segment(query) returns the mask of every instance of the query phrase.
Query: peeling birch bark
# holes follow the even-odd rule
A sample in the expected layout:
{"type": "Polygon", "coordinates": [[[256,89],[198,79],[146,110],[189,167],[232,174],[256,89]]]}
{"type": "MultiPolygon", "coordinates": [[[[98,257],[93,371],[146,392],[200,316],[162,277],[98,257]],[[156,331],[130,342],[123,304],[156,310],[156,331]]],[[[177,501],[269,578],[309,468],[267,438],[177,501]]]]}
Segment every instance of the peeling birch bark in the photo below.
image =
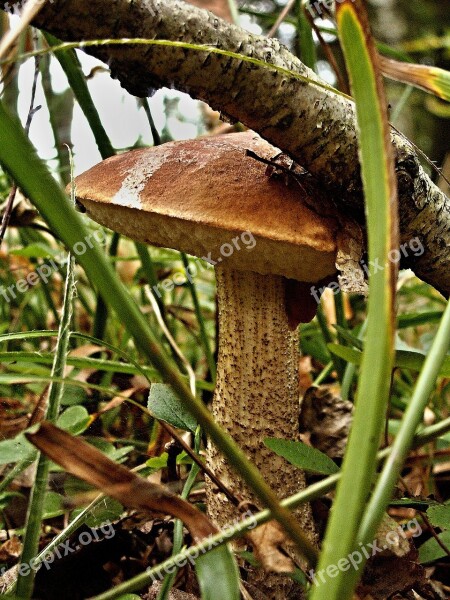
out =
{"type": "MultiPolygon", "coordinates": [[[[272,69],[216,54],[171,47],[136,45],[132,47],[104,46],[85,50],[106,62],[123,87],[136,96],[148,96],[157,88],[163,86],[174,87],[206,102],[232,119],[239,120],[289,155],[318,178],[333,196],[337,205],[362,221],[364,216],[357,148],[355,113],[353,102],[316,85],[291,78],[272,69]]],[[[317,82],[319,78],[276,40],[252,34],[226,22],[206,11],[177,0],[56,0],[45,5],[35,20],[35,24],[66,41],[95,39],[140,37],[151,39],[163,39],[209,45],[245,55],[295,72],[317,82]]],[[[420,256],[409,255],[402,264],[413,269],[419,277],[430,283],[447,297],[450,293],[450,202],[446,195],[436,187],[424,172],[413,149],[405,138],[393,131],[392,137],[396,152],[396,167],[399,185],[400,226],[402,244],[416,237],[425,250],[420,256]]],[[[0,0],[0,9],[9,3],[0,0]]]]}

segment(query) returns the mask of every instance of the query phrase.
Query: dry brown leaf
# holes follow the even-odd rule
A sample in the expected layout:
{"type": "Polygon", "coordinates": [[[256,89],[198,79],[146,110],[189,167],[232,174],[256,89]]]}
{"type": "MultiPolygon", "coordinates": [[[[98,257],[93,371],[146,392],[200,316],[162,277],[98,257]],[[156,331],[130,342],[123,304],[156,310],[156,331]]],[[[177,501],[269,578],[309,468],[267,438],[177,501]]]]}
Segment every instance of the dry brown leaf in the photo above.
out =
{"type": "Polygon", "coordinates": [[[336,388],[331,385],[312,386],[306,391],[302,401],[300,419],[300,432],[309,432],[311,445],[332,458],[341,458],[344,453],[352,419],[353,403],[341,399],[336,388]]]}
{"type": "Polygon", "coordinates": [[[376,541],[379,547],[384,549],[381,555],[394,555],[400,557],[406,556],[410,551],[412,546],[408,539],[398,534],[399,530],[399,524],[393,519],[389,515],[385,514],[378,529],[376,537],[376,541]]]}
{"type": "Polygon", "coordinates": [[[28,393],[20,400],[15,398],[5,397],[0,397],[0,439],[11,439],[15,437],[30,425],[30,413],[34,413],[41,399],[37,399],[35,394],[28,393]]]}
{"type": "Polygon", "coordinates": [[[426,599],[439,598],[441,597],[434,594],[427,579],[425,569],[416,562],[416,555],[412,551],[409,555],[404,557],[390,556],[389,557],[377,556],[369,560],[364,571],[362,581],[358,588],[360,598],[370,598],[373,600],[384,600],[395,597],[400,598],[411,598],[410,592],[426,589],[433,595],[425,595],[426,599]]]}
{"type": "Polygon", "coordinates": [[[308,388],[312,386],[313,382],[313,379],[311,375],[313,367],[312,366],[312,360],[310,356],[306,355],[299,358],[299,390],[301,397],[308,388]]]}
{"type": "Polygon", "coordinates": [[[115,463],[98,450],[79,438],[73,436],[48,422],[44,421],[40,425],[36,432],[26,434],[28,440],[68,472],[96,487],[125,506],[135,509],[168,514],[180,519],[185,523],[195,541],[199,541],[218,531],[205,515],[188,503],[162,486],[151,483],[135,474],[125,467],[115,463]]]}
{"type": "MultiPolygon", "coordinates": [[[[168,600],[200,600],[198,596],[194,596],[193,594],[187,593],[181,590],[177,589],[172,589],[168,595],[168,600]]],[[[156,600],[159,596],[162,585],[160,582],[154,582],[148,591],[148,592],[143,598],[143,600],[156,600]]]]}
{"type": "MultiPolygon", "coordinates": [[[[88,357],[93,354],[101,352],[107,349],[104,347],[92,344],[85,344],[70,351],[69,356],[83,358],[88,357]]],[[[96,372],[96,369],[91,368],[87,368],[81,370],[74,379],[80,381],[86,382],[90,375],[96,372]]],[[[64,374],[66,378],[75,367],[71,365],[66,365],[64,374]]]]}
{"type": "MultiPolygon", "coordinates": [[[[327,288],[322,295],[322,308],[326,318],[327,324],[330,328],[337,323],[334,296],[334,292],[331,288],[327,288]]],[[[353,316],[353,314],[348,295],[344,293],[343,296],[343,301],[345,317],[349,321],[353,316]]]]}
{"type": "Polygon", "coordinates": [[[119,406],[126,400],[131,397],[137,392],[141,390],[142,388],[133,387],[128,389],[120,391],[120,396],[116,396],[113,398],[96,413],[97,417],[102,414],[119,406]]]}
{"type": "Polygon", "coordinates": [[[4,542],[0,547],[0,562],[7,562],[12,559],[16,559],[20,556],[22,549],[22,544],[17,536],[13,536],[4,542]]]}
{"type": "Polygon", "coordinates": [[[295,571],[295,565],[291,559],[280,551],[280,546],[289,542],[284,532],[278,522],[274,521],[270,521],[249,533],[245,536],[251,541],[255,555],[261,563],[266,571],[278,573],[286,573],[295,571]]]}

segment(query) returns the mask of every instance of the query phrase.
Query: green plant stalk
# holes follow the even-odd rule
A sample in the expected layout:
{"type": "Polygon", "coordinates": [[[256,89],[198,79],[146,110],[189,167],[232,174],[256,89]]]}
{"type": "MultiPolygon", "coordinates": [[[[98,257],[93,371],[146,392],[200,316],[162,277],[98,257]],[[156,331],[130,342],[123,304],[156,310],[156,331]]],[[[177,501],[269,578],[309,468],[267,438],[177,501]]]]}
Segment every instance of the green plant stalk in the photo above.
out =
{"type": "MultiPolygon", "coordinates": [[[[339,327],[346,329],[348,329],[347,321],[345,315],[345,311],[342,290],[337,290],[339,291],[333,295],[336,317],[336,322],[339,327]]],[[[343,383],[346,371],[348,365],[344,364],[343,369],[341,374],[340,372],[340,380],[341,384],[343,383]]],[[[337,339],[339,343],[343,345],[347,345],[345,341],[341,335],[338,330],[337,339]]]]}
{"type": "Polygon", "coordinates": [[[239,25],[239,9],[237,5],[236,0],[227,0],[232,20],[235,25],[239,25]]]}
{"type": "MultiPolygon", "coordinates": [[[[183,522],[179,519],[177,519],[174,524],[173,545],[172,555],[175,556],[181,552],[183,540],[183,522]]],[[[195,463],[193,463],[190,470],[189,474],[183,487],[182,493],[180,495],[182,499],[187,500],[200,470],[200,467],[195,463]]],[[[168,600],[168,596],[175,580],[178,570],[177,568],[173,573],[168,573],[164,579],[157,597],[156,600],[168,600]]],[[[200,449],[201,435],[201,429],[197,427],[195,438],[195,442],[194,451],[199,453],[200,449]]]]}
{"type": "Polygon", "coordinates": [[[297,24],[297,37],[298,55],[304,64],[313,70],[316,70],[317,56],[316,47],[314,43],[311,26],[303,11],[301,0],[296,0],[295,5],[295,12],[297,24]]]}
{"type": "Polygon", "coordinates": [[[37,456],[37,450],[31,457],[20,461],[15,464],[14,467],[10,469],[4,477],[2,474],[2,479],[0,482],[0,493],[7,489],[12,482],[28,467],[36,460],[37,456]]]}
{"type": "MultiPolygon", "coordinates": [[[[195,284],[193,282],[190,277],[187,277],[187,286],[190,292],[200,330],[200,336],[203,345],[206,358],[212,381],[216,382],[216,364],[214,359],[205,325],[205,323],[201,309],[195,284]]],[[[189,273],[188,269],[189,263],[187,256],[183,251],[180,255],[187,274],[189,273]]]]}
{"type": "MultiPolygon", "coordinates": [[[[62,43],[57,38],[48,33],[43,33],[44,37],[49,45],[52,49],[66,76],[77,101],[87,120],[102,158],[105,159],[114,155],[115,151],[105,130],[102,123],[85,78],[81,65],[74,49],[69,49],[57,52],[56,48],[62,43]]],[[[95,312],[95,317],[93,327],[93,335],[101,339],[103,336],[106,325],[107,317],[107,306],[101,295],[98,294],[95,312]]],[[[112,250],[117,247],[120,238],[119,234],[115,233],[111,242],[111,255],[115,255],[112,250]]]]}
{"type": "Polygon", "coordinates": [[[326,574],[323,582],[312,586],[311,600],[350,600],[359,572],[340,571],[330,576],[329,566],[335,567],[341,559],[346,558],[355,547],[359,529],[376,469],[376,456],[385,420],[394,354],[393,295],[395,291],[394,273],[389,261],[389,252],[396,242],[396,200],[392,151],[389,147],[387,116],[381,86],[378,82],[368,23],[361,22],[365,15],[362,3],[349,1],[336,5],[338,29],[356,104],[362,177],[365,195],[368,230],[368,248],[371,268],[369,278],[368,325],[353,422],[342,470],[342,477],[339,483],[317,571],[326,574]],[[378,262],[383,268],[374,269],[378,262]]]}
{"type": "MultiPolygon", "coordinates": [[[[341,328],[348,329],[348,324],[345,316],[345,312],[344,299],[342,291],[338,289],[338,292],[334,294],[334,300],[336,315],[336,322],[341,328]]],[[[338,334],[338,341],[339,339],[339,332],[338,334]]],[[[345,346],[345,342],[340,342],[344,343],[345,346]]]]}
{"type": "Polygon", "coordinates": [[[67,90],[60,95],[55,94],[52,85],[52,80],[50,70],[51,56],[46,54],[40,64],[41,83],[46,102],[49,112],[49,120],[55,142],[54,147],[59,167],[58,170],[60,179],[62,184],[67,185],[70,180],[70,174],[69,155],[61,140],[59,125],[56,115],[55,102],[63,98],[67,98],[66,103],[61,110],[67,112],[70,103],[71,108],[74,102],[71,92],[67,90]]]}
{"type": "MultiPolygon", "coordinates": [[[[273,514],[310,563],[315,564],[317,551],[308,539],[295,518],[288,510],[281,506],[275,494],[265,482],[261,474],[232,439],[217,424],[209,411],[200,400],[193,396],[185,382],[163,352],[140,311],[97,246],[87,246],[86,251],[78,256],[78,261],[91,281],[114,310],[140,349],[158,370],[165,381],[170,382],[175,392],[186,405],[198,422],[263,504],[272,510],[273,514]]],[[[73,249],[76,243],[87,238],[87,232],[80,217],[38,156],[19,123],[10,116],[0,101],[0,161],[13,178],[38,209],[49,226],[69,248],[73,249]]]]}
{"type": "MultiPolygon", "coordinates": [[[[320,303],[317,309],[316,318],[322,333],[324,339],[327,345],[333,342],[335,338],[328,327],[327,321],[323,311],[322,305],[320,303]]],[[[344,361],[339,357],[331,353],[331,359],[333,363],[338,376],[339,381],[342,381],[344,374],[346,366],[344,361]]]]}
{"type": "MultiPolygon", "coordinates": [[[[99,293],[97,297],[94,320],[92,328],[92,336],[101,340],[104,336],[108,317],[108,309],[107,304],[101,295],[99,293]]],[[[108,255],[113,257],[117,256],[118,247],[120,238],[120,234],[114,232],[110,244],[108,255]]]]}
{"type": "MultiPolygon", "coordinates": [[[[351,363],[347,363],[344,374],[341,387],[341,396],[342,400],[349,400],[351,393],[351,389],[353,381],[356,371],[356,364],[351,363]]],[[[367,318],[363,323],[358,334],[358,339],[363,340],[366,331],[367,323],[367,318]]]]}
{"type": "MultiPolygon", "coordinates": [[[[210,546],[220,545],[242,536],[248,531],[271,520],[272,516],[269,510],[263,510],[233,526],[225,528],[206,542],[191,547],[168,559],[156,567],[136,576],[111,590],[97,596],[92,600],[111,600],[119,597],[123,594],[132,592],[145,586],[155,579],[160,579],[159,575],[166,569],[171,570],[190,557],[201,555],[202,551],[210,546]]],[[[316,483],[296,494],[281,501],[281,504],[288,508],[293,509],[304,503],[309,502],[322,496],[334,488],[341,476],[339,472],[316,483]]],[[[414,447],[418,447],[426,444],[444,434],[450,430],[450,417],[443,421],[426,428],[414,438],[414,447]]],[[[376,461],[381,462],[391,451],[391,446],[378,452],[376,461]]],[[[65,540],[61,538],[60,542],[65,540]]]]}
{"type": "Polygon", "coordinates": [[[93,101],[82,69],[74,48],[65,48],[61,49],[61,41],[49,33],[43,33],[43,35],[61,66],[68,80],[70,86],[89,124],[94,136],[99,152],[104,160],[116,153],[102,124],[96,107],[93,101]]]}
{"type": "Polygon", "coordinates": [[[137,101],[143,108],[148,120],[153,140],[153,146],[157,146],[161,144],[161,138],[154,121],[150,108],[149,103],[147,98],[141,98],[137,101]]]}
{"type": "MultiPolygon", "coordinates": [[[[69,336],[99,346],[103,346],[122,357],[126,362],[118,362],[111,360],[96,359],[91,357],[82,357],[68,356],[66,360],[67,364],[80,368],[88,368],[110,372],[117,372],[134,375],[140,372],[150,383],[161,376],[156,369],[140,365],[125,352],[116,346],[88,335],[72,331],[69,336]]],[[[0,361],[18,362],[22,358],[26,361],[36,363],[53,364],[53,356],[49,353],[41,352],[0,352],[0,361]]],[[[38,338],[43,337],[57,337],[57,331],[41,330],[37,331],[4,334],[0,335],[0,343],[13,340],[38,338]]],[[[196,388],[201,390],[214,391],[211,382],[196,380],[196,388]]],[[[64,379],[67,383],[87,388],[92,385],[85,382],[64,379]]],[[[180,375],[184,380],[188,381],[188,376],[180,375]]],[[[104,389],[101,385],[96,387],[99,391],[104,389]]],[[[37,381],[45,381],[41,376],[37,381]]]]}
{"type": "MultiPolygon", "coordinates": [[[[48,283],[42,282],[42,285],[40,286],[40,290],[45,299],[49,307],[56,323],[58,327],[60,323],[60,318],[51,293],[50,286],[53,284],[51,279],[48,283]]],[[[47,264],[44,260],[43,265],[47,264]]]]}
{"type": "MultiPolygon", "coordinates": [[[[421,371],[427,355],[417,351],[409,351],[397,350],[395,354],[394,367],[408,370],[417,371],[421,371]]],[[[336,354],[345,360],[346,360],[357,365],[361,364],[363,355],[361,351],[355,349],[348,346],[341,346],[334,344],[329,344],[328,349],[332,354],[336,354]]],[[[446,356],[442,364],[439,375],[445,377],[450,377],[450,356],[446,356]]]]}
{"type": "MultiPolygon", "coordinates": [[[[148,247],[144,244],[136,241],[135,246],[141,261],[142,267],[148,282],[151,287],[152,292],[158,289],[158,280],[153,262],[148,247]]],[[[154,296],[159,308],[164,321],[168,324],[166,307],[163,301],[159,295],[155,292],[154,296]]]]}
{"type": "Polygon", "coordinates": [[[319,385],[333,372],[334,366],[333,362],[331,361],[325,366],[313,382],[312,385],[317,386],[319,385]]]}
{"type": "Polygon", "coordinates": [[[413,442],[415,432],[421,421],[430,395],[432,391],[441,366],[450,345],[450,303],[448,303],[438,330],[421,372],[416,383],[413,394],[403,417],[399,430],[391,447],[391,451],[384,465],[365,513],[359,530],[358,541],[365,543],[372,540],[376,532],[377,526],[391,497],[396,482],[400,474],[402,467],[413,442]]]}
{"type": "MultiPolygon", "coordinates": [[[[36,556],[38,549],[45,498],[47,490],[48,475],[51,461],[44,455],[39,453],[36,475],[29,502],[26,527],[20,564],[31,565],[36,556]]],[[[74,291],[74,259],[69,255],[61,319],[55,351],[55,356],[51,375],[58,378],[63,378],[68,350],[70,324],[71,322],[74,291]]],[[[63,383],[51,382],[48,395],[48,402],[46,414],[46,418],[54,424],[58,416],[63,389],[63,383]]],[[[25,575],[21,575],[19,570],[16,595],[20,598],[27,599],[32,597],[35,573],[32,567],[25,575]]]]}

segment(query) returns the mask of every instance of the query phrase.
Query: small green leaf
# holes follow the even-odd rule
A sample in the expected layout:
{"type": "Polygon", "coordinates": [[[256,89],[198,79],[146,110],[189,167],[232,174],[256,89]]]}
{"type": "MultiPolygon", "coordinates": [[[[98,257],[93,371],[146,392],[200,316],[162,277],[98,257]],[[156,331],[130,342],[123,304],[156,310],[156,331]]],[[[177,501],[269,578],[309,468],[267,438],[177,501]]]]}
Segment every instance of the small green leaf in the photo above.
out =
{"type": "Polygon", "coordinates": [[[442,317],[443,311],[427,311],[429,312],[412,313],[404,314],[399,316],[397,325],[399,329],[414,327],[425,324],[439,323],[442,317]]]}
{"type": "Polygon", "coordinates": [[[301,324],[299,329],[300,333],[300,346],[303,354],[311,356],[319,362],[323,364],[326,364],[331,361],[331,356],[328,350],[321,331],[315,324],[309,323],[307,324],[301,324]]]}
{"type": "Polygon", "coordinates": [[[164,451],[160,456],[154,457],[151,458],[146,461],[147,466],[155,470],[158,470],[167,466],[168,453],[164,451]]]}
{"type": "Polygon", "coordinates": [[[306,577],[304,573],[301,569],[297,567],[294,572],[286,574],[289,577],[299,584],[304,587],[306,586],[308,582],[306,577]]]}
{"type": "Polygon", "coordinates": [[[300,442],[276,438],[266,438],[264,441],[265,445],[277,454],[285,459],[298,468],[312,472],[329,475],[336,473],[339,469],[332,459],[318,450],[300,442]]]}
{"type": "Polygon", "coordinates": [[[438,527],[442,529],[450,529],[450,504],[436,504],[429,507],[426,512],[429,519],[433,526],[438,527]]]}
{"type": "MultiPolygon", "coordinates": [[[[87,397],[87,394],[85,389],[73,386],[65,386],[63,397],[61,399],[61,406],[68,406],[79,405],[86,401],[87,397]]],[[[68,357],[67,364],[71,364],[70,357],[68,357]]],[[[92,367],[92,365],[89,366],[92,367]]]]}
{"type": "Polygon", "coordinates": [[[40,242],[29,244],[25,247],[18,249],[10,250],[9,252],[10,254],[29,258],[52,258],[56,256],[59,252],[40,242]]]}
{"type": "Polygon", "coordinates": [[[195,419],[174,393],[171,386],[166,384],[155,383],[151,386],[148,403],[148,408],[155,417],[165,421],[174,427],[195,432],[197,423],[195,419]]]}
{"type": "Polygon", "coordinates": [[[240,551],[237,553],[239,557],[247,562],[253,567],[261,567],[261,563],[258,561],[253,552],[247,551],[240,551]]]}
{"type": "Polygon", "coordinates": [[[363,350],[363,341],[354,335],[348,330],[336,324],[334,326],[342,338],[348,342],[353,346],[359,350],[363,350]]]}
{"type": "MultiPolygon", "coordinates": [[[[397,350],[395,354],[395,367],[416,371],[420,371],[425,361],[426,355],[418,351],[397,350]]],[[[356,364],[361,364],[363,353],[358,350],[337,344],[327,344],[330,351],[348,362],[356,364]]],[[[438,376],[442,377],[450,377],[450,356],[447,356],[444,360],[438,376]]]]}
{"type": "MultiPolygon", "coordinates": [[[[438,559],[448,556],[447,554],[434,538],[429,538],[419,549],[419,559],[420,563],[425,564],[430,563],[438,559]]],[[[450,547],[450,531],[445,531],[437,536],[446,547],[450,547]]]]}
{"type": "MultiPolygon", "coordinates": [[[[120,518],[124,510],[122,505],[117,500],[110,498],[104,498],[101,503],[90,510],[84,522],[88,527],[95,528],[105,525],[110,524],[120,518]]],[[[71,516],[72,520],[76,516],[75,511],[71,516]]],[[[77,510],[80,512],[84,511],[86,509],[82,508],[77,510]]]]}
{"type": "Polygon", "coordinates": [[[44,501],[43,512],[42,519],[48,519],[53,518],[64,514],[65,510],[64,504],[64,500],[63,496],[57,493],[52,491],[48,491],[45,496],[44,501]]]}
{"type": "Polygon", "coordinates": [[[391,500],[388,506],[399,506],[403,507],[412,508],[419,511],[427,511],[431,505],[435,505],[435,501],[423,499],[417,500],[413,498],[403,498],[399,499],[391,500]]]}
{"type": "Polygon", "coordinates": [[[0,442],[0,465],[22,461],[32,456],[35,452],[33,447],[25,438],[23,434],[19,434],[13,439],[4,440],[0,442]]]}
{"type": "Polygon", "coordinates": [[[89,414],[85,407],[77,405],[78,406],[72,406],[66,409],[59,417],[57,421],[57,426],[69,432],[74,435],[78,435],[83,432],[87,428],[89,421],[89,414]]]}
{"type": "Polygon", "coordinates": [[[200,587],[202,600],[240,600],[239,579],[239,573],[235,559],[227,545],[223,545],[214,549],[199,557],[195,562],[196,571],[200,587]]]}

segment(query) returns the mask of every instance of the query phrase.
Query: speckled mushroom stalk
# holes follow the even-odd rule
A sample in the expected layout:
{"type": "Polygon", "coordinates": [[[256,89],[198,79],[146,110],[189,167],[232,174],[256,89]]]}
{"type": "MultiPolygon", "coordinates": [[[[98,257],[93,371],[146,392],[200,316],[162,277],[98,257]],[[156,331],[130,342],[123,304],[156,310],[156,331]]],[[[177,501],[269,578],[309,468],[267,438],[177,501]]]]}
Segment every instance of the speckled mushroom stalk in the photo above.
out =
{"type": "MultiPolygon", "coordinates": [[[[285,306],[285,278],[278,275],[263,275],[254,272],[232,270],[219,266],[216,270],[219,322],[219,339],[217,381],[213,404],[213,413],[216,421],[226,429],[254,463],[280,497],[286,497],[303,488],[305,483],[303,473],[269,450],[264,444],[264,438],[275,437],[298,440],[299,398],[299,383],[298,370],[299,364],[297,331],[290,329],[285,306]]],[[[214,446],[210,446],[208,458],[209,465],[222,482],[240,498],[257,502],[214,446]]],[[[221,526],[232,519],[235,511],[223,494],[215,492],[210,484],[208,491],[208,510],[212,518],[221,526]]],[[[302,523],[312,530],[309,512],[305,509],[302,516],[302,523]]]]}
{"type": "MultiPolygon", "coordinates": [[[[212,409],[215,417],[245,451],[280,497],[287,496],[305,487],[303,473],[272,453],[262,442],[267,437],[298,439],[299,400],[297,335],[289,326],[285,303],[286,278],[302,282],[317,282],[336,274],[336,235],[340,225],[336,219],[321,216],[307,206],[312,200],[296,182],[289,184],[266,176],[264,164],[244,155],[249,148],[262,157],[271,158],[278,152],[254,133],[248,132],[215,138],[169,143],[155,148],[136,151],[109,159],[76,179],[77,197],[94,220],[135,240],[177,249],[201,257],[210,257],[216,261],[219,333],[217,383],[212,409]],[[232,252],[228,251],[234,240],[244,241],[243,231],[254,240],[252,244],[235,244],[232,252]]],[[[256,502],[254,497],[215,448],[210,446],[208,452],[208,465],[230,490],[241,499],[256,502]]],[[[236,509],[209,483],[207,500],[209,513],[219,526],[236,517],[236,509]]],[[[298,511],[302,526],[313,535],[313,524],[308,506],[298,511]]]]}

